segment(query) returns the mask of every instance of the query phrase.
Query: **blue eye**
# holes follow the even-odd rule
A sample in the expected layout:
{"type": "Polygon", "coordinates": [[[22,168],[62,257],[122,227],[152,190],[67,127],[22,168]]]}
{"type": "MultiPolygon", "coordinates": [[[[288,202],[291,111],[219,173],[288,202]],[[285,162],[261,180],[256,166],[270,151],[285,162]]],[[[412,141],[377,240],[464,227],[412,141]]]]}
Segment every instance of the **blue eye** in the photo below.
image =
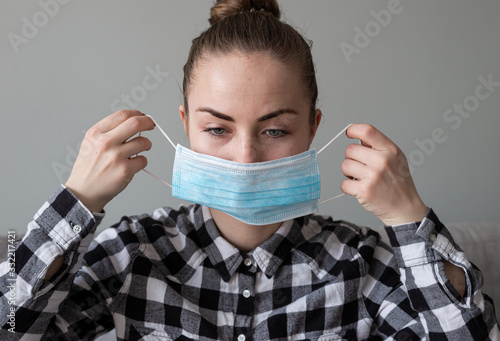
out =
{"type": "Polygon", "coordinates": [[[225,131],[225,129],[223,128],[210,128],[210,131],[215,135],[222,135],[225,131]]]}
{"type": "Polygon", "coordinates": [[[209,136],[217,137],[221,137],[226,133],[226,129],[224,128],[219,127],[216,127],[212,128],[208,128],[202,131],[209,133],[211,135],[209,136]]]}
{"type": "Polygon", "coordinates": [[[289,133],[284,130],[276,129],[268,129],[270,130],[266,130],[266,133],[269,137],[274,138],[279,138],[284,136],[288,134],[289,133]]]}

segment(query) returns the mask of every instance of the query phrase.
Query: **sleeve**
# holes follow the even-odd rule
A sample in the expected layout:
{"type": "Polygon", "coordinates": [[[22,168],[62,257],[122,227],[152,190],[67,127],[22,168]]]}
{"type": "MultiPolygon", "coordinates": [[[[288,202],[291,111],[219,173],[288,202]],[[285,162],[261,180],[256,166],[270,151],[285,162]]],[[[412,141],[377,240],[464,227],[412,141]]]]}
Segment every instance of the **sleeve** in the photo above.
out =
{"type": "Polygon", "coordinates": [[[106,315],[103,305],[105,292],[96,298],[95,311],[86,311],[93,292],[96,297],[99,288],[85,279],[81,269],[83,258],[91,243],[97,226],[102,220],[104,214],[93,214],[65,187],[61,186],[39,210],[30,224],[24,238],[15,245],[14,258],[0,264],[0,339],[5,340],[29,339],[34,340],[45,338],[59,340],[70,339],[75,340],[84,338],[75,336],[89,329],[85,324],[93,324],[95,333],[103,333],[106,329],[111,329],[110,317],[106,315]],[[64,255],[62,268],[48,281],[44,281],[48,268],[57,257],[64,255]],[[81,293],[85,289],[86,304],[79,305],[82,301],[81,293]],[[70,325],[65,319],[78,320],[79,324],[70,325]],[[50,337],[56,335],[67,335],[64,337],[50,337]]]}
{"type": "Polygon", "coordinates": [[[422,222],[393,226],[385,226],[394,254],[391,258],[388,251],[377,247],[371,262],[373,266],[370,275],[375,278],[374,284],[367,294],[369,304],[377,326],[377,334],[385,339],[402,340],[500,340],[500,336],[492,300],[480,292],[483,280],[480,270],[470,263],[447,229],[439,220],[431,208],[422,222]],[[466,289],[463,298],[449,281],[445,274],[443,260],[447,260],[453,264],[463,269],[466,280],[466,289]],[[396,280],[390,274],[395,271],[399,271],[400,279],[396,280]]]}

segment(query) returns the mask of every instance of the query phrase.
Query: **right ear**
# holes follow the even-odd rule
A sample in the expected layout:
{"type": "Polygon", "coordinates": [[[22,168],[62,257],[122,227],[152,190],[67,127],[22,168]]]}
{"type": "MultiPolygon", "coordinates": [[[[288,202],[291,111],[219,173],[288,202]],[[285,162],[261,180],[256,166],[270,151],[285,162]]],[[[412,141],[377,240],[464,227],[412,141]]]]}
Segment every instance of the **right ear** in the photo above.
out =
{"type": "Polygon", "coordinates": [[[180,105],[179,110],[180,116],[183,123],[185,132],[189,139],[188,126],[188,119],[186,110],[184,105],[180,105]]]}

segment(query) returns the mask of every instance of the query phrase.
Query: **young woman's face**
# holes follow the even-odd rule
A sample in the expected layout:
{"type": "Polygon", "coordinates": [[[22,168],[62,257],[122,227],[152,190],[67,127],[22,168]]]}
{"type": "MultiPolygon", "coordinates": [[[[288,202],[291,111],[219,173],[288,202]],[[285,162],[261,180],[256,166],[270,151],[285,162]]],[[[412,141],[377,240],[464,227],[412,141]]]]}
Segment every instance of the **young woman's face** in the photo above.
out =
{"type": "Polygon", "coordinates": [[[248,56],[231,54],[226,56],[203,60],[194,72],[194,79],[190,86],[188,98],[189,110],[187,115],[183,104],[179,109],[192,150],[198,152],[237,162],[246,163],[262,162],[294,155],[308,150],[320,121],[321,113],[319,109],[315,111],[315,125],[310,125],[310,101],[299,73],[294,69],[264,54],[257,54],[248,56]]]}

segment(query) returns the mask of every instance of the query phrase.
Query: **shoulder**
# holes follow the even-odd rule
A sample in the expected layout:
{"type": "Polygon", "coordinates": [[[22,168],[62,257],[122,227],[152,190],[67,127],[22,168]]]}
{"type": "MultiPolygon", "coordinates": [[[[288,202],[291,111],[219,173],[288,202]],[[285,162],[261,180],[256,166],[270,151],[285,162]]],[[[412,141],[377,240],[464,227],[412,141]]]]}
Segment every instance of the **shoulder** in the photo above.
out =
{"type": "Polygon", "coordinates": [[[302,228],[302,234],[307,242],[319,243],[335,247],[347,247],[356,250],[366,246],[376,246],[381,240],[380,234],[375,230],[368,227],[362,226],[343,220],[333,220],[332,216],[320,215],[309,215],[304,221],[302,228]]]}
{"type": "Polygon", "coordinates": [[[362,272],[366,272],[370,266],[381,264],[385,266],[392,266],[394,255],[391,248],[383,241],[379,233],[373,229],[364,226],[360,226],[344,220],[333,220],[333,217],[322,215],[312,215],[305,217],[301,232],[303,236],[303,242],[297,246],[297,250],[310,260],[320,268],[328,272],[342,272],[346,265],[350,264],[355,268],[362,272]]]}
{"type": "MultiPolygon", "coordinates": [[[[137,253],[151,252],[155,250],[163,248],[163,251],[168,253],[170,248],[174,251],[179,240],[186,240],[180,236],[192,235],[194,228],[193,220],[197,215],[198,205],[189,205],[187,206],[180,206],[177,210],[170,207],[157,208],[152,214],[145,214],[129,216],[123,216],[118,223],[102,231],[93,241],[84,257],[86,264],[90,266],[97,262],[101,263],[106,262],[115,267],[115,271],[119,272],[123,271],[137,253]]],[[[156,254],[155,258],[160,256],[156,254]]]]}

